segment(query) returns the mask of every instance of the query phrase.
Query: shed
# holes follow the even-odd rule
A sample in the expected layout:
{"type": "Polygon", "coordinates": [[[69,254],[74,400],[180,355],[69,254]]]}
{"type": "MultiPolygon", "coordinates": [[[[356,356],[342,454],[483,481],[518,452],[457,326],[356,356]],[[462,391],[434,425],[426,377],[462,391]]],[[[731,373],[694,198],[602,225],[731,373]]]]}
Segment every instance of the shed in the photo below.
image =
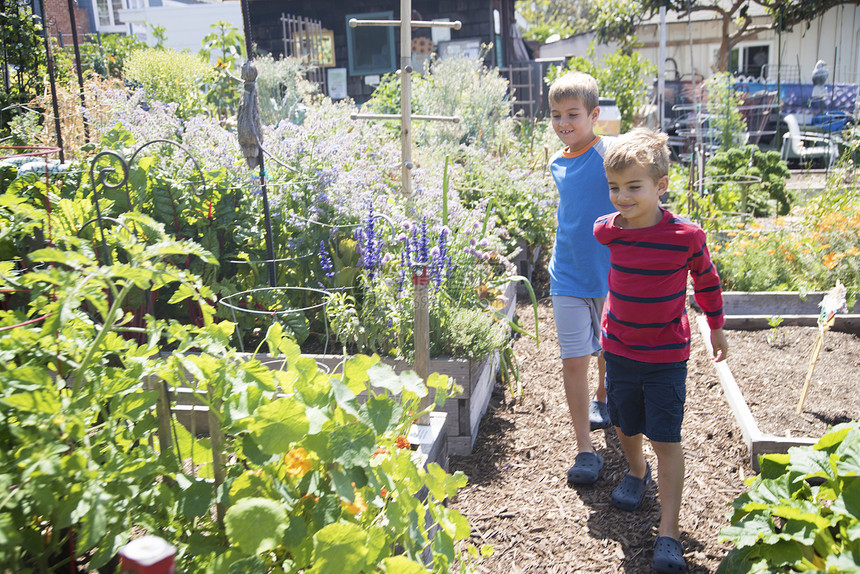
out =
{"type": "MultiPolygon", "coordinates": [[[[288,3],[271,0],[249,0],[250,35],[259,50],[270,53],[276,58],[288,52],[289,36],[286,20],[291,15],[318,23],[330,45],[330,56],[325,64],[324,81],[328,95],[335,97],[349,96],[360,104],[367,100],[382,76],[399,68],[399,29],[392,27],[369,27],[349,28],[348,21],[352,18],[363,20],[400,20],[400,6],[398,0],[354,0],[347,3],[337,0],[292,0],[288,3]]],[[[485,55],[488,66],[506,67],[516,60],[519,38],[514,18],[514,0],[444,0],[438,1],[412,0],[412,20],[438,20],[459,21],[463,24],[460,30],[445,28],[413,28],[413,60],[415,69],[420,70],[421,60],[432,52],[442,56],[458,54],[479,54],[483,46],[493,45],[485,55]]]]}

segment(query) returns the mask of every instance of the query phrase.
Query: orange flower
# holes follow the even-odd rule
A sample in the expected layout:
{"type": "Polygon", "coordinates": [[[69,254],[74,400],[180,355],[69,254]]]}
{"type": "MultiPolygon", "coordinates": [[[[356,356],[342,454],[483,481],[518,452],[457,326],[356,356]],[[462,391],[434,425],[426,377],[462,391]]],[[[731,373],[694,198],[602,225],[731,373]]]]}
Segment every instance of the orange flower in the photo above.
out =
{"type": "Polygon", "coordinates": [[[363,512],[367,510],[367,504],[361,494],[355,491],[354,501],[351,503],[344,501],[341,502],[344,511],[350,514],[357,514],[363,512]]]}
{"type": "Polygon", "coordinates": [[[380,495],[383,499],[387,497],[389,493],[389,491],[384,487],[382,487],[380,491],[380,495]]]}
{"type": "Polygon", "coordinates": [[[396,446],[401,449],[407,449],[411,448],[411,444],[407,438],[403,436],[398,436],[395,442],[396,446]]]}
{"type": "Polygon", "coordinates": [[[857,249],[859,248],[855,246],[851,246],[846,252],[847,255],[856,256],[860,253],[860,249],[857,249]]]}
{"type": "Polygon", "coordinates": [[[307,452],[302,446],[291,450],[285,455],[284,460],[286,472],[291,476],[298,477],[304,476],[312,467],[312,463],[308,456],[307,452]]]}
{"type": "Polygon", "coordinates": [[[834,269],[837,264],[841,254],[837,254],[831,252],[824,255],[822,259],[823,265],[829,270],[834,269]]]}
{"type": "Polygon", "coordinates": [[[380,446],[373,454],[371,458],[384,455],[388,453],[388,449],[384,447],[380,446]]]}

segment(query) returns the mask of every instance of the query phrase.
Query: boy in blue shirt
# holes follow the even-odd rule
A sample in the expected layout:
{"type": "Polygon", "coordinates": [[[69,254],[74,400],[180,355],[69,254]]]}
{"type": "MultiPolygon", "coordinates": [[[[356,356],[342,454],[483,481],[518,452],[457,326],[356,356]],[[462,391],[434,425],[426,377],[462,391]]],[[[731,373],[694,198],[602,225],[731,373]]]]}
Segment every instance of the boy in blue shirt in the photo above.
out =
{"type": "Polygon", "coordinates": [[[604,299],[608,289],[609,249],[595,241],[592,230],[596,218],[615,211],[608,194],[608,184],[602,160],[612,140],[595,135],[594,127],[600,114],[597,84],[593,77],[581,72],[570,72],[554,81],[548,94],[553,128],[566,147],[551,158],[549,167],[559,192],[558,225],[549,268],[553,309],[561,352],[563,379],[566,397],[574,428],[578,453],[567,475],[568,485],[591,484],[597,481],[604,460],[595,450],[590,437],[590,430],[610,427],[604,382],[604,363],[600,353],[600,321],[604,299]],[[595,399],[589,402],[588,368],[592,356],[598,356],[598,382],[595,399]]]}

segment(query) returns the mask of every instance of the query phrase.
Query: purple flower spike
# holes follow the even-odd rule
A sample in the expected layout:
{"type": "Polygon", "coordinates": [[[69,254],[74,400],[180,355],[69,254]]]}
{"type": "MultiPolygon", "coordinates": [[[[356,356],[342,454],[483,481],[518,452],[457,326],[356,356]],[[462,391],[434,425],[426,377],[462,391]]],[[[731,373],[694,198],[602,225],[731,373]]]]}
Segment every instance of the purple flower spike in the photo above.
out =
{"type": "Polygon", "coordinates": [[[333,278],[335,274],[333,264],[328,252],[325,248],[325,242],[320,240],[320,245],[319,256],[321,267],[325,273],[326,278],[333,278]]]}

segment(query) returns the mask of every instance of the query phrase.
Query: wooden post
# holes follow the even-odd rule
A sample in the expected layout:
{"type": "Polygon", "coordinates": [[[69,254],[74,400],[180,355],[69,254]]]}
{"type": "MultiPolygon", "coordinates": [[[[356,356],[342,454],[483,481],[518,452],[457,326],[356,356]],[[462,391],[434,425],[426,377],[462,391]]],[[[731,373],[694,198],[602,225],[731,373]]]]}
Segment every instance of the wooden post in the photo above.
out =
{"type": "MultiPolygon", "coordinates": [[[[218,488],[223,484],[226,476],[225,472],[223,450],[224,441],[219,419],[217,415],[217,407],[221,406],[215,404],[213,393],[213,385],[209,384],[207,388],[209,401],[208,418],[211,448],[213,457],[214,489],[217,501],[218,488]]],[[[216,501],[216,515],[218,523],[223,525],[223,521],[226,509],[222,503],[216,501]]]]}

